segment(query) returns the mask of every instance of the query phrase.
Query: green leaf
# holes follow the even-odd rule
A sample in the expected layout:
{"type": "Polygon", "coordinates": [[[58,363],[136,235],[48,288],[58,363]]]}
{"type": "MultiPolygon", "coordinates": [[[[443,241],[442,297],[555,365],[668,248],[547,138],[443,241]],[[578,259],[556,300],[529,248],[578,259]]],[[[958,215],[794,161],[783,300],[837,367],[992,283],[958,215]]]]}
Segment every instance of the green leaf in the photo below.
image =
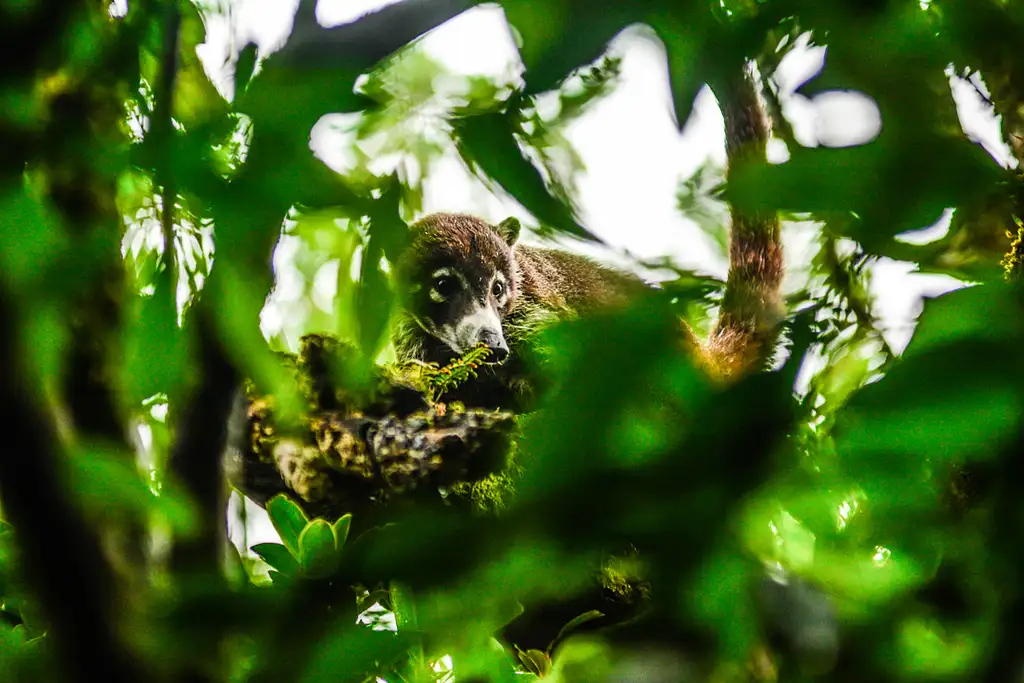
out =
{"type": "Polygon", "coordinates": [[[63,377],[66,360],[65,351],[71,340],[67,325],[67,315],[65,307],[59,304],[37,301],[34,306],[25,311],[25,316],[23,320],[22,343],[23,358],[26,364],[25,370],[28,380],[33,382],[41,389],[43,394],[51,393],[56,396],[60,390],[60,382],[63,377]]]}
{"type": "Polygon", "coordinates": [[[643,403],[650,400],[652,385],[648,378],[658,374],[664,382],[680,381],[678,389],[696,397],[702,393],[697,377],[687,360],[677,349],[678,320],[666,300],[639,301],[626,310],[592,316],[553,327],[543,333],[541,343],[551,349],[551,368],[564,378],[573,377],[573,382],[566,382],[549,398],[549,408],[535,419],[519,445],[529,453],[534,465],[524,472],[523,480],[517,487],[520,496],[532,495],[533,491],[563,486],[586,472],[591,473],[607,458],[623,460],[633,455],[631,451],[611,450],[607,440],[633,402],[643,403]],[[592,368],[609,366],[614,366],[615,372],[594,373],[592,368]],[[575,425],[572,430],[565,430],[565,424],[575,425]]]}
{"type": "Polygon", "coordinates": [[[157,393],[164,393],[170,396],[177,396],[189,367],[190,351],[186,331],[178,327],[176,306],[170,280],[165,271],[156,278],[156,292],[151,296],[135,296],[129,301],[124,329],[124,359],[119,364],[121,383],[127,405],[136,406],[144,399],[157,393]]]}
{"type": "MultiPolygon", "coordinates": [[[[294,424],[298,419],[302,400],[292,374],[282,364],[268,346],[259,329],[260,312],[268,287],[267,283],[261,281],[256,268],[233,267],[242,255],[229,253],[218,247],[217,276],[212,276],[203,290],[203,298],[217,314],[215,320],[222,343],[232,351],[233,358],[242,373],[253,381],[258,390],[276,397],[275,416],[281,424],[294,424]]],[[[218,232],[219,239],[224,233],[218,232]]]]}
{"type": "Polygon", "coordinates": [[[601,618],[605,615],[598,610],[590,610],[572,619],[561,628],[554,640],[555,643],[562,640],[569,635],[578,627],[588,622],[601,618]]]}
{"type": "Polygon", "coordinates": [[[1000,283],[994,283],[981,286],[971,286],[925,300],[924,308],[911,340],[904,354],[904,358],[909,358],[940,345],[971,339],[1011,343],[1015,340],[1024,340],[1024,321],[1021,316],[1021,309],[1012,289],[1000,283]]]}
{"type": "Polygon", "coordinates": [[[353,88],[359,73],[344,64],[322,62],[317,69],[300,70],[281,63],[282,53],[278,52],[266,59],[259,75],[250,81],[244,91],[236,93],[236,109],[252,117],[257,128],[262,126],[285,135],[295,141],[301,136],[306,136],[319,119],[327,113],[357,111],[371,104],[370,100],[354,93],[353,88]],[[281,106],[282,102],[287,102],[289,106],[281,106]]]}
{"type": "Polygon", "coordinates": [[[414,594],[409,586],[400,582],[392,581],[390,587],[391,604],[396,618],[396,624],[399,630],[406,629],[415,631],[419,628],[414,594]]]}
{"type": "Polygon", "coordinates": [[[672,99],[677,126],[682,129],[689,119],[697,94],[709,79],[709,71],[717,64],[728,62],[730,66],[738,64],[739,60],[726,60],[723,49],[722,31],[717,31],[717,26],[709,21],[711,14],[703,10],[699,3],[693,3],[688,7],[681,7],[673,2],[670,7],[647,19],[666,48],[672,99]],[[712,60],[706,51],[714,48],[716,60],[712,60]],[[695,68],[696,64],[706,68],[695,68]]]}
{"type": "Polygon", "coordinates": [[[568,640],[555,656],[551,670],[550,679],[562,683],[582,683],[586,681],[599,681],[609,679],[612,673],[612,653],[610,645],[601,640],[591,637],[578,636],[568,640]]]}
{"type": "Polygon", "coordinates": [[[336,549],[340,551],[345,545],[350,531],[352,515],[347,513],[337,520],[331,527],[334,535],[336,549]]]}
{"type": "Polygon", "coordinates": [[[269,565],[283,574],[288,575],[292,575],[297,573],[299,569],[299,564],[284,545],[273,543],[263,543],[252,546],[252,551],[254,552],[269,565]]]}
{"type": "Polygon", "coordinates": [[[202,122],[223,116],[228,110],[227,102],[215,87],[207,74],[196,48],[208,39],[205,23],[195,2],[178,3],[181,14],[176,72],[174,82],[174,106],[173,117],[184,125],[187,130],[202,122]]]}
{"type": "Polygon", "coordinates": [[[916,353],[894,365],[883,379],[867,386],[851,398],[841,424],[842,434],[837,444],[848,456],[857,458],[856,462],[883,477],[878,484],[884,488],[893,485],[888,476],[919,476],[929,464],[992,454],[1018,431],[1022,410],[1019,387],[1023,373],[1013,344],[1003,345],[971,340],[963,340],[916,353]]]}
{"type": "Polygon", "coordinates": [[[413,638],[405,634],[373,631],[353,623],[344,623],[337,625],[329,635],[321,640],[300,678],[301,683],[336,683],[340,680],[358,682],[374,679],[374,674],[380,673],[403,654],[412,644],[413,638]]]}
{"type": "Polygon", "coordinates": [[[534,0],[507,0],[501,4],[509,23],[517,30],[521,37],[520,55],[526,67],[527,92],[532,94],[551,90],[573,70],[598,59],[610,40],[628,25],[641,20],[643,16],[636,3],[625,1],[552,0],[541,3],[534,0]]]}
{"type": "Polygon", "coordinates": [[[256,63],[258,49],[255,43],[249,42],[239,52],[236,62],[234,79],[235,95],[236,99],[243,95],[253,75],[256,63]]]}
{"type": "Polygon", "coordinates": [[[105,450],[96,444],[78,451],[68,458],[68,479],[69,487],[88,514],[98,519],[122,522],[126,519],[145,520],[153,516],[179,534],[187,536],[197,529],[198,520],[189,498],[172,480],[166,481],[158,496],[154,495],[141,475],[131,454],[116,450],[105,450]]]}
{"type": "Polygon", "coordinates": [[[718,550],[705,560],[690,584],[683,604],[678,605],[701,622],[715,630],[724,657],[741,659],[757,641],[753,600],[749,589],[758,574],[748,559],[728,550],[718,550]]]}
{"type": "Polygon", "coordinates": [[[741,165],[731,176],[724,196],[745,212],[772,210],[820,213],[854,213],[861,221],[850,221],[844,232],[870,251],[889,243],[895,234],[933,224],[946,208],[975,200],[999,181],[1002,171],[982,149],[966,140],[922,132],[897,138],[885,132],[874,141],[861,146],[845,148],[793,148],[788,161],[782,164],[752,163],[741,165]],[[901,194],[901,201],[880,202],[876,199],[895,190],[901,194]]]}
{"type": "Polygon", "coordinates": [[[781,555],[786,561],[784,566],[795,571],[802,571],[810,567],[813,563],[816,540],[815,534],[787,511],[783,510],[776,524],[777,532],[777,541],[781,555]]]}
{"type": "Polygon", "coordinates": [[[301,558],[300,543],[300,536],[309,521],[304,511],[294,502],[284,494],[279,494],[270,500],[266,506],[267,513],[275,529],[281,538],[282,542],[292,556],[296,558],[301,558]]]}
{"type": "Polygon", "coordinates": [[[44,616],[41,609],[33,602],[28,600],[22,600],[18,607],[18,612],[29,637],[35,637],[44,634],[50,626],[44,616]]]}
{"type": "Polygon", "coordinates": [[[273,585],[282,585],[286,586],[292,583],[296,575],[286,574],[276,570],[272,569],[268,571],[268,577],[273,585]]]}
{"type": "MultiPolygon", "coordinates": [[[[905,472],[903,465],[923,474],[928,455],[937,462],[978,457],[993,453],[1015,433],[1021,414],[1020,396],[1009,387],[988,387],[981,384],[972,390],[938,395],[911,394],[899,405],[883,411],[869,410],[852,406],[845,419],[849,421],[843,426],[850,431],[838,445],[851,456],[856,454],[863,464],[872,466],[874,474],[905,472]]],[[[894,482],[882,480],[879,484],[888,488],[894,482]]]]}
{"type": "Polygon", "coordinates": [[[514,599],[510,599],[494,605],[494,620],[496,624],[503,626],[508,624],[523,614],[525,610],[524,605],[519,601],[514,599]]]}
{"type": "Polygon", "coordinates": [[[514,108],[506,113],[483,114],[462,119],[453,123],[458,150],[469,165],[493,180],[521,203],[547,227],[593,241],[600,241],[578,223],[573,213],[564,202],[553,197],[539,170],[523,155],[515,136],[517,129],[515,118],[519,114],[514,108]]]}
{"type": "Polygon", "coordinates": [[[26,192],[21,188],[16,189],[4,187],[0,189],[0,276],[13,291],[25,291],[44,276],[48,265],[61,255],[69,245],[69,241],[52,207],[26,192]]]}
{"type": "MultiPolygon", "coordinates": [[[[413,590],[408,585],[398,581],[391,581],[389,585],[390,602],[394,615],[398,632],[415,633],[420,630],[420,626],[417,613],[415,596],[413,590]]],[[[433,680],[433,677],[427,678],[421,678],[422,674],[427,671],[426,661],[422,638],[417,637],[409,650],[409,665],[413,673],[412,681],[423,680],[433,680]]]]}
{"type": "Polygon", "coordinates": [[[381,263],[384,256],[394,263],[407,245],[408,237],[408,227],[400,217],[400,186],[396,177],[391,177],[387,181],[380,198],[373,205],[369,218],[369,239],[363,249],[359,280],[355,292],[355,305],[358,322],[358,340],[365,366],[349,373],[358,377],[367,376],[373,363],[387,339],[388,326],[394,302],[394,295],[389,277],[382,269],[381,263]]]}
{"type": "Polygon", "coordinates": [[[721,62],[738,65],[744,55],[739,49],[725,46],[722,31],[711,20],[711,13],[700,3],[691,4],[618,1],[595,3],[582,0],[562,0],[540,3],[530,0],[513,0],[502,3],[507,19],[521,37],[520,55],[525,65],[526,94],[536,94],[553,89],[573,71],[596,60],[605,52],[610,41],[629,25],[643,22],[654,28],[666,48],[675,115],[681,129],[689,118],[696,95],[708,79],[708,72],[721,62]],[[724,53],[731,49],[735,56],[729,59],[724,53]]]}
{"type": "Polygon", "coordinates": [[[518,653],[520,660],[527,671],[543,678],[551,671],[551,661],[547,653],[537,649],[529,649],[518,653]]]}
{"type": "Polygon", "coordinates": [[[304,575],[313,578],[319,578],[329,575],[337,565],[338,555],[335,543],[335,537],[330,524],[324,520],[317,518],[308,523],[299,536],[299,561],[304,575]]]}

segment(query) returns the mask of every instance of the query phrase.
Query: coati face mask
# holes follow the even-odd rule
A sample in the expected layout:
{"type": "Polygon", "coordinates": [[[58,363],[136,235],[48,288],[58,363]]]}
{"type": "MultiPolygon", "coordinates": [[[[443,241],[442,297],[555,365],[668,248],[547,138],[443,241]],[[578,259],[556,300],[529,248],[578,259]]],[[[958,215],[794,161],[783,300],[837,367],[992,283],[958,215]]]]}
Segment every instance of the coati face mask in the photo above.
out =
{"type": "Polygon", "coordinates": [[[478,344],[483,344],[492,351],[489,360],[501,362],[509,356],[509,347],[503,331],[503,319],[510,309],[516,294],[512,248],[519,235],[519,223],[513,217],[494,227],[471,217],[459,217],[458,222],[450,225],[443,222],[428,227],[427,239],[415,250],[417,263],[408,276],[406,309],[422,330],[443,345],[446,358],[427,358],[436,361],[444,361],[464,353],[478,344]]]}

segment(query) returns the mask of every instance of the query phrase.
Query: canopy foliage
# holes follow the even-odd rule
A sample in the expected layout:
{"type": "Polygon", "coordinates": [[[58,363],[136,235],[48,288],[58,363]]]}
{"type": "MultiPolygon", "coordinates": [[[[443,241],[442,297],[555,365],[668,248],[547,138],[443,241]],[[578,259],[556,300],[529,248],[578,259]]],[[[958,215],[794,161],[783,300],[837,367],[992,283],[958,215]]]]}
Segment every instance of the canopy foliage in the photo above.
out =
{"type": "MultiPolygon", "coordinates": [[[[303,0],[287,45],[270,55],[241,47],[228,99],[217,90],[196,54],[217,3],[80,3],[6,0],[0,8],[0,483],[0,681],[106,680],[257,681],[675,681],[695,679],[1010,680],[1022,667],[1017,631],[1024,618],[1021,496],[1024,462],[1024,319],[1019,288],[1024,145],[1024,6],[1000,0],[723,0],[501,0],[519,42],[524,73],[506,80],[455,76],[417,47],[417,37],[479,3],[469,0],[403,0],[351,23],[324,29],[303,0]],[[817,252],[787,300],[788,316],[775,367],[724,387],[709,383],[677,347],[678,317],[706,330],[724,283],[683,270],[656,296],[613,314],[559,324],[544,333],[555,387],[537,413],[466,418],[458,409],[431,419],[465,438],[497,428],[515,444],[512,455],[421,471],[397,462],[387,491],[357,487],[319,509],[270,471],[285,496],[263,500],[282,542],[237,550],[222,538],[225,428],[243,379],[254,397],[272,396],[276,429],[288,430],[319,406],[318,372],[358,405],[397,376],[387,348],[394,294],[387,268],[423,207],[424,181],[443,155],[457,155],[492,192],[520,202],[536,235],[596,239],[578,217],[574,176],[582,167],[565,128],[618,85],[620,60],[611,39],[638,23],[664,46],[676,120],[685,125],[699,90],[757,60],[787,161],[749,165],[720,192],[704,175],[680,181],[679,205],[718,240],[726,229],[721,201],[813,224],[817,252]],[[802,146],[777,102],[773,70],[804,34],[828,51],[823,71],[796,89],[802,97],[854,89],[877,103],[883,127],[873,141],[850,147],[802,146]],[[878,327],[868,267],[883,256],[972,285],[926,301],[909,346],[895,353],[878,327]],[[1014,162],[1006,169],[963,133],[950,90],[950,75],[973,79],[997,114],[1014,162]],[[274,248],[290,252],[293,319],[267,342],[259,318],[275,283],[274,248]],[[349,166],[331,170],[310,151],[310,131],[328,114],[343,114],[349,166]],[[316,336],[297,357],[299,336],[315,333],[346,342],[328,370],[309,370],[316,336]],[[947,233],[924,244],[903,235],[934,223],[954,209],[947,233]],[[326,305],[315,293],[324,277],[334,282],[326,305]],[[788,586],[765,576],[765,566],[786,572],[788,586]]],[[[472,381],[473,357],[444,376],[431,369],[411,379],[431,409],[449,381],[472,381]]],[[[320,432],[341,439],[358,426],[330,422],[320,432]]],[[[291,483],[319,481],[300,468],[291,483]]]]}

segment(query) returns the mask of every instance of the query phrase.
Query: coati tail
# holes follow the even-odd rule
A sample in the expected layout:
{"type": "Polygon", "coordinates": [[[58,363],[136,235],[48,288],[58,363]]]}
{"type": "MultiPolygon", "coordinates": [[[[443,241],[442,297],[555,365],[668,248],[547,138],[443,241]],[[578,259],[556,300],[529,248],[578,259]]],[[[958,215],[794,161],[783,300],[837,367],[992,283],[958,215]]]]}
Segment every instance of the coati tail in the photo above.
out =
{"type": "MultiPolygon", "coordinates": [[[[774,212],[743,212],[733,205],[731,209],[730,267],[719,319],[705,347],[707,361],[726,379],[762,365],[769,359],[784,310],[780,294],[784,264],[778,215],[774,212]]],[[[765,162],[770,122],[758,91],[757,78],[752,68],[744,68],[733,78],[710,84],[724,117],[727,158],[727,180],[746,164],[765,162]]]]}

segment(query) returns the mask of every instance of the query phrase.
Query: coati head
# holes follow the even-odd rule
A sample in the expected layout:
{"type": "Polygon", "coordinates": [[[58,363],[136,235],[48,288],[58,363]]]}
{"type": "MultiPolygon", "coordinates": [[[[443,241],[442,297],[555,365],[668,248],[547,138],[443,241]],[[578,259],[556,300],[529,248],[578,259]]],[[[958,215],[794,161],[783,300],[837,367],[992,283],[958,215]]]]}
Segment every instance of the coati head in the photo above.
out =
{"type": "Polygon", "coordinates": [[[398,265],[396,272],[403,301],[404,320],[396,344],[400,356],[434,362],[444,363],[482,342],[492,351],[491,360],[502,361],[509,355],[509,347],[503,331],[503,320],[513,307],[518,293],[517,270],[513,248],[519,234],[519,222],[511,217],[495,227],[478,218],[464,214],[436,213],[425,217],[412,226],[412,242],[398,265]]]}

